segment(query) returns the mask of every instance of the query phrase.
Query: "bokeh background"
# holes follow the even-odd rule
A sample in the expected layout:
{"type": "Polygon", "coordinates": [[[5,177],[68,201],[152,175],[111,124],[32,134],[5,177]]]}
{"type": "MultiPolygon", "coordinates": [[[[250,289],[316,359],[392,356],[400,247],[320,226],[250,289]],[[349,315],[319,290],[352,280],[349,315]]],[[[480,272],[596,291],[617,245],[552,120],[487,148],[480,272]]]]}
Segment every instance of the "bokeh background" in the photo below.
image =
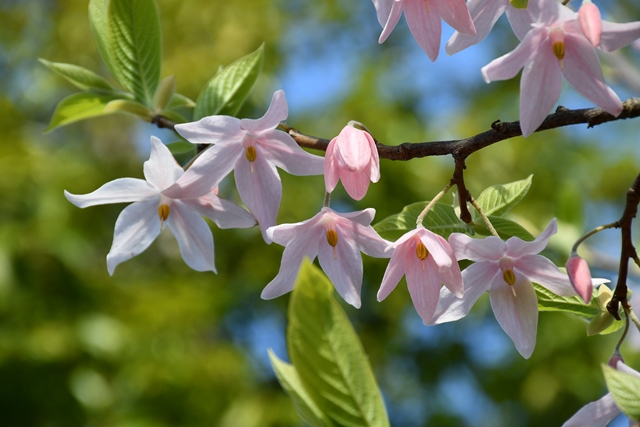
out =
{"type": "MultiPolygon", "coordinates": [[[[89,30],[86,1],[67,0],[0,1],[0,409],[0,425],[28,427],[302,426],[301,422],[275,378],[266,356],[269,347],[286,360],[285,328],[288,296],[262,302],[259,291],[277,274],[283,247],[264,244],[257,230],[214,230],[218,274],[193,272],[182,262],[175,240],[167,230],[145,253],[119,266],[112,278],[107,274],[105,258],[111,244],[114,222],[123,206],[109,205],[80,210],[65,200],[63,190],[84,194],[117,177],[142,177],[142,162],[148,158],[149,134],[171,143],[177,136],[121,114],[76,123],[44,134],[56,103],[75,89],[37,62],[37,58],[78,64],[107,76],[89,30]]],[[[158,0],[163,29],[163,76],[176,75],[178,91],[194,99],[216,70],[266,43],[265,69],[240,116],[261,117],[275,89],[285,89],[290,109],[288,123],[307,134],[333,138],[350,119],[364,123],[385,144],[462,138],[486,130],[494,120],[517,121],[519,79],[485,85],[479,68],[517,45],[504,17],[486,41],[450,58],[444,53],[432,64],[410,36],[403,18],[386,44],[377,45],[380,29],[371,1],[236,0],[232,1],[158,0]]],[[[393,426],[558,426],[584,404],[606,393],[599,365],[607,360],[618,336],[585,337],[585,322],[562,314],[541,313],[537,347],[531,359],[523,361],[496,322],[485,297],[463,321],[436,327],[423,326],[411,303],[404,282],[381,304],[375,298],[387,261],[366,258],[362,309],[344,306],[369,353],[393,426]]],[[[555,216],[560,220],[560,231],[545,254],[562,265],[574,240],[586,230],[619,217],[626,190],[637,174],[640,157],[639,121],[633,120],[587,129],[582,125],[502,142],[470,156],[466,176],[470,190],[477,195],[487,186],[535,176],[529,196],[510,214],[536,234],[555,216]]],[[[406,204],[431,198],[449,181],[454,163],[449,157],[396,162],[382,160],[382,178],[360,203],[352,201],[340,187],[333,196],[332,206],[341,211],[376,207],[376,221],[401,210],[406,204]]],[[[321,207],[324,189],[322,177],[292,177],[283,172],[284,196],[278,222],[298,222],[313,216],[321,207]]],[[[627,48],[602,59],[607,78],[623,100],[640,93],[640,51],[627,48]]],[[[600,276],[615,279],[618,233],[610,230],[590,240],[583,252],[600,276]]],[[[640,20],[640,6],[634,0],[621,0],[600,5],[606,18],[616,21],[640,20]]],[[[640,367],[638,332],[633,330],[623,353],[631,366],[640,367]]],[[[559,103],[571,109],[592,106],[567,85],[559,103]]],[[[227,198],[239,201],[230,176],[220,190],[227,198]]],[[[639,291],[636,268],[630,282],[639,291]]],[[[452,30],[445,26],[443,45],[452,30]]]]}

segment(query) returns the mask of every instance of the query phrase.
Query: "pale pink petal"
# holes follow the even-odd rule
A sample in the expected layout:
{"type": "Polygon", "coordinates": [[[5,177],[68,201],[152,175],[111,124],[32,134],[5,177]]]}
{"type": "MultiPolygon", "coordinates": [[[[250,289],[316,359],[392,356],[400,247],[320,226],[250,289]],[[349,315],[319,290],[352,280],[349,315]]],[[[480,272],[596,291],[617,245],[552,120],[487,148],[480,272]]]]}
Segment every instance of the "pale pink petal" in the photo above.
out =
{"type": "Polygon", "coordinates": [[[213,237],[210,228],[201,216],[176,199],[171,205],[171,210],[166,222],[176,238],[179,246],[182,257],[188,266],[197,271],[211,271],[216,272],[214,260],[214,250],[213,237]]]}
{"type": "Polygon", "coordinates": [[[441,284],[436,270],[430,269],[427,261],[422,261],[415,255],[408,254],[405,258],[405,272],[407,284],[412,301],[416,310],[424,322],[428,321],[433,317],[440,295],[441,284]]]}
{"type": "Polygon", "coordinates": [[[512,30],[518,39],[522,41],[526,36],[529,31],[533,28],[533,24],[537,22],[552,22],[556,19],[539,19],[539,11],[537,7],[539,1],[529,1],[528,6],[523,9],[512,7],[509,0],[500,0],[509,5],[506,8],[506,14],[512,30]]]}
{"type": "Polygon", "coordinates": [[[598,7],[590,1],[586,2],[584,0],[578,12],[580,25],[583,32],[593,47],[597,47],[599,45],[602,31],[602,21],[600,12],[598,7]]]}
{"type": "Polygon", "coordinates": [[[465,289],[463,297],[459,298],[446,288],[443,287],[440,291],[440,296],[433,318],[424,324],[432,325],[450,322],[458,320],[466,316],[479,298],[490,288],[492,284],[502,279],[502,275],[497,265],[492,265],[488,263],[476,263],[466,268],[462,273],[462,277],[465,289]]]}
{"type": "Polygon", "coordinates": [[[622,104],[619,98],[605,82],[600,65],[600,62],[595,50],[585,38],[568,34],[565,38],[565,51],[564,68],[563,73],[565,77],[574,88],[584,96],[606,111],[616,116],[622,111],[622,104]]]}
{"type": "Polygon", "coordinates": [[[630,44],[639,38],[640,38],[640,21],[625,23],[615,23],[602,20],[602,30],[599,48],[606,52],[611,52],[630,44]]]}
{"type": "Polygon", "coordinates": [[[616,417],[621,413],[620,409],[616,405],[612,396],[609,392],[605,396],[598,400],[590,403],[583,407],[567,421],[561,427],[603,427],[607,425],[616,417]]]}
{"type": "Polygon", "coordinates": [[[506,244],[507,248],[506,254],[510,257],[515,258],[519,258],[525,255],[530,255],[537,254],[544,250],[548,244],[549,240],[557,231],[557,221],[554,217],[545,229],[534,241],[528,242],[517,237],[513,237],[507,240],[506,244]]]}
{"type": "Polygon", "coordinates": [[[368,137],[367,137],[370,147],[371,154],[370,169],[370,178],[373,183],[378,182],[380,178],[379,153],[375,142],[373,138],[367,133],[368,137]]]}
{"type": "MultiPolygon", "coordinates": [[[[387,249],[391,243],[391,242],[381,238],[375,230],[370,226],[364,226],[354,221],[350,224],[349,231],[351,234],[350,238],[362,252],[370,256],[380,258],[389,258],[391,254],[387,249]]],[[[343,230],[346,227],[339,225],[343,230]]]]}
{"type": "Polygon", "coordinates": [[[200,215],[210,218],[220,229],[236,228],[249,228],[256,225],[256,220],[251,214],[241,207],[212,193],[193,199],[181,199],[182,202],[200,215]]]}
{"type": "Polygon", "coordinates": [[[512,51],[492,61],[481,69],[484,78],[487,83],[497,80],[507,80],[516,76],[520,70],[524,67],[526,63],[531,61],[531,58],[537,54],[538,47],[542,41],[546,36],[547,32],[546,28],[539,28],[530,31],[522,42],[512,51]]]}
{"type": "Polygon", "coordinates": [[[335,152],[337,163],[340,169],[352,172],[358,172],[363,170],[370,164],[372,156],[371,147],[369,140],[371,137],[365,132],[348,125],[346,125],[337,137],[335,152]]]}
{"type": "MultiPolygon", "coordinates": [[[[373,220],[376,212],[374,208],[368,208],[363,210],[345,213],[336,214],[341,217],[349,219],[358,223],[365,226],[369,226],[373,220]]],[[[329,208],[323,208],[323,211],[329,211],[336,215],[334,211],[329,208]]]]}
{"type": "MultiPolygon", "coordinates": [[[[562,74],[559,61],[553,53],[550,40],[546,38],[541,42],[538,50],[529,63],[525,65],[521,80],[520,105],[520,126],[524,137],[531,135],[539,127],[559,98],[562,85],[562,74]]],[[[532,30],[531,33],[537,30],[532,30]]]]}
{"type": "Polygon", "coordinates": [[[592,297],[593,289],[593,283],[589,267],[586,260],[578,256],[573,256],[566,262],[566,270],[570,280],[571,284],[580,297],[584,300],[585,304],[589,303],[592,297]]]}
{"type": "Polygon", "coordinates": [[[204,151],[184,174],[175,184],[163,191],[164,196],[176,199],[187,198],[196,198],[209,193],[219,184],[221,180],[233,170],[234,166],[240,157],[244,156],[244,148],[241,144],[225,145],[220,144],[212,147],[204,151]]]}
{"type": "Polygon", "coordinates": [[[497,237],[492,236],[482,239],[474,239],[467,235],[460,233],[452,233],[449,238],[449,242],[454,252],[456,259],[461,260],[468,259],[474,261],[498,261],[506,251],[507,247],[505,243],[497,237]]]}
{"type": "Polygon", "coordinates": [[[396,247],[393,252],[390,260],[382,280],[382,282],[377,295],[378,302],[384,300],[395,288],[405,273],[405,259],[409,256],[416,255],[411,253],[415,251],[415,247],[408,243],[396,247]]]}
{"type": "Polygon", "coordinates": [[[427,54],[432,61],[436,60],[439,52],[441,35],[441,16],[433,9],[428,9],[427,4],[424,0],[404,0],[405,20],[406,18],[410,31],[417,42],[427,54]]]}
{"type": "Polygon", "coordinates": [[[533,286],[526,278],[517,278],[515,285],[509,285],[503,282],[498,285],[494,285],[490,290],[490,302],[498,323],[512,340],[520,354],[527,359],[531,356],[535,347],[538,315],[538,308],[536,295],[533,286]]]}
{"type": "Polygon", "coordinates": [[[317,257],[319,240],[324,238],[324,232],[320,238],[319,233],[324,231],[319,229],[304,232],[298,228],[299,232],[296,239],[291,240],[284,249],[280,269],[277,275],[263,290],[261,294],[261,299],[272,299],[282,295],[292,290],[294,286],[302,260],[306,257],[312,261],[317,257]]]}
{"type": "Polygon", "coordinates": [[[161,230],[161,226],[160,219],[158,215],[158,201],[155,199],[134,203],[126,207],[119,215],[115,225],[114,237],[111,249],[107,256],[107,266],[109,274],[113,275],[115,268],[121,263],[130,259],[144,251],[155,239],[159,234],[161,230]]]}
{"type": "MultiPolygon", "coordinates": [[[[383,29],[383,30],[379,38],[378,43],[382,43],[386,40],[393,30],[397,24],[402,14],[403,8],[403,0],[395,0],[392,2],[383,0],[378,2],[378,4],[385,5],[384,10],[382,16],[380,12],[381,9],[378,9],[378,18],[383,29]],[[387,5],[391,2],[390,8],[388,13],[386,13],[387,5]]],[[[376,4],[375,0],[373,4],[376,4]]]]}
{"type": "MultiPolygon", "coordinates": [[[[296,239],[307,229],[313,229],[315,224],[320,220],[322,212],[312,218],[299,223],[287,224],[282,224],[277,226],[269,227],[267,230],[268,237],[274,242],[283,246],[287,246],[296,239]]],[[[320,231],[318,231],[318,235],[320,235],[320,231]]]]}
{"type": "Polygon", "coordinates": [[[152,185],[144,180],[133,178],[120,178],[105,184],[91,193],[83,195],[77,195],[64,191],[64,195],[71,203],[80,208],[83,208],[96,205],[133,202],[139,201],[151,198],[157,198],[160,192],[152,185]]]}
{"type": "Polygon", "coordinates": [[[571,285],[568,275],[564,273],[552,262],[546,258],[539,255],[525,255],[516,261],[514,269],[520,272],[524,275],[531,281],[536,283],[548,289],[557,295],[562,296],[575,296],[576,292],[571,285]]]}
{"type": "Polygon", "coordinates": [[[339,176],[346,191],[354,200],[361,200],[366,195],[370,182],[370,171],[365,169],[365,170],[358,172],[352,172],[342,169],[338,169],[339,176]]]}
{"type": "Polygon", "coordinates": [[[151,148],[149,160],[144,162],[143,168],[145,179],[159,190],[163,190],[169,187],[173,184],[183,175],[184,171],[178,164],[167,147],[155,136],[151,136],[151,148]]]}
{"type": "Polygon", "coordinates": [[[324,175],[326,191],[331,193],[335,188],[340,179],[339,171],[335,159],[335,149],[337,140],[336,136],[329,144],[326,151],[324,163],[324,175]]]}
{"type": "Polygon", "coordinates": [[[620,360],[616,365],[616,369],[626,374],[633,376],[637,378],[640,378],[640,372],[637,371],[633,369],[620,360]]]}
{"type": "Polygon", "coordinates": [[[360,297],[360,291],[362,283],[363,269],[360,251],[346,237],[337,230],[338,234],[338,244],[334,247],[330,246],[326,240],[320,240],[318,251],[318,259],[322,268],[334,285],[337,291],[347,303],[359,309],[361,304],[360,297]]]}
{"type": "Polygon", "coordinates": [[[447,54],[451,55],[460,51],[483,40],[489,33],[498,19],[503,13],[509,4],[509,0],[470,0],[467,4],[477,34],[474,36],[456,31],[446,44],[446,50],[447,54]]]}
{"type": "Polygon", "coordinates": [[[457,261],[453,252],[453,250],[449,244],[442,236],[436,235],[441,242],[447,254],[451,260],[451,266],[448,268],[439,270],[439,275],[442,282],[456,297],[461,298],[464,293],[464,287],[460,269],[457,261]]]}
{"type": "Polygon", "coordinates": [[[205,117],[195,122],[175,125],[175,129],[179,134],[190,142],[196,144],[227,144],[237,142],[243,138],[244,133],[240,128],[240,120],[234,117],[217,115],[205,117]]]}
{"type": "Polygon", "coordinates": [[[386,23],[391,12],[392,7],[395,0],[372,0],[373,3],[376,10],[378,20],[381,27],[384,27],[386,23]]]}
{"type": "Polygon", "coordinates": [[[324,157],[315,155],[308,153],[298,146],[290,135],[277,130],[268,130],[261,134],[258,140],[258,144],[264,148],[264,154],[268,160],[287,172],[293,175],[299,176],[322,175],[324,171],[324,157]]]}
{"type": "Polygon", "coordinates": [[[278,90],[273,95],[270,106],[264,116],[258,119],[240,119],[240,128],[252,134],[258,134],[268,130],[276,128],[279,124],[287,118],[288,114],[288,108],[284,91],[278,90]]]}
{"type": "Polygon", "coordinates": [[[236,163],[234,175],[238,192],[242,200],[257,221],[263,236],[265,242],[270,243],[271,241],[266,233],[267,228],[275,225],[282,195],[282,186],[280,178],[274,165],[268,162],[259,146],[256,146],[257,155],[253,162],[249,162],[245,157],[241,157],[236,163]]]}
{"type": "Polygon", "coordinates": [[[448,252],[446,247],[450,244],[443,239],[440,241],[439,236],[423,227],[417,228],[419,238],[429,252],[429,257],[432,258],[437,267],[437,271],[445,271],[451,268],[453,262],[452,257],[450,252],[448,252]]]}
{"type": "Polygon", "coordinates": [[[467,5],[464,0],[429,0],[428,3],[443,20],[458,32],[475,36],[476,34],[476,30],[467,5]]]}

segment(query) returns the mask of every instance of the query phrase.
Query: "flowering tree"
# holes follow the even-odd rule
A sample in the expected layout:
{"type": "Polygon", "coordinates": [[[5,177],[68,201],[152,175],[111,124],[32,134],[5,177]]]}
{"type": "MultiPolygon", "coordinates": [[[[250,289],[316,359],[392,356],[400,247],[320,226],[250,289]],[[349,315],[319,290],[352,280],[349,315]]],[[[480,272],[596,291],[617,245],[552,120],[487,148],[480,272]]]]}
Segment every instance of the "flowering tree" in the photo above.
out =
{"type": "MultiPolygon", "coordinates": [[[[83,196],[76,180],[64,183],[66,198],[78,207],[131,202],[117,218],[105,268],[117,284],[116,266],[144,262],[135,258],[153,245],[169,246],[161,233],[166,224],[176,238],[181,257],[192,270],[217,272],[212,234],[205,216],[222,229],[255,228],[256,233],[243,235],[244,245],[255,251],[246,267],[274,272],[258,294],[267,301],[288,294],[287,353],[268,352],[275,375],[304,423],[315,426],[348,425],[390,425],[388,411],[367,355],[332,288],[347,303],[350,317],[365,323],[353,309],[377,302],[362,298],[363,287],[373,287],[382,306],[388,302],[404,276],[411,300],[425,328],[437,330],[452,322],[463,322],[486,293],[498,324],[521,357],[528,360],[546,342],[537,339],[539,311],[556,311],[588,321],[587,332],[598,340],[615,333],[618,339],[609,347],[610,367],[594,360],[589,367],[603,373],[610,394],[566,415],[566,425],[605,425],[621,412],[634,422],[640,421],[640,387],[634,359],[621,361],[620,349],[631,327],[640,327],[630,302],[629,263],[640,264],[631,233],[640,200],[640,175],[628,182],[624,209],[603,225],[579,238],[559,257],[546,250],[551,238],[563,227],[554,206],[545,203],[542,214],[549,226],[533,235],[528,215],[509,216],[527,203],[525,197],[535,184],[531,177],[490,185],[480,191],[469,177],[474,166],[471,160],[499,142],[525,136],[525,142],[558,127],[571,130],[578,125],[611,127],[640,115],[640,102],[633,97],[623,102],[605,79],[598,52],[613,52],[640,39],[640,22],[613,23],[590,1],[566,5],[554,0],[502,1],[374,0],[366,5],[378,16],[380,44],[390,42],[404,15],[411,34],[430,61],[439,61],[443,20],[456,31],[446,44],[446,53],[462,56],[488,36],[505,11],[517,43],[511,51],[475,70],[487,83],[520,77],[519,122],[514,115],[482,117],[483,130],[458,134],[454,125],[447,134],[459,139],[400,143],[393,134],[377,136],[374,123],[350,122],[334,135],[318,136],[289,120],[288,94],[276,87],[258,119],[243,114],[243,105],[258,82],[270,46],[263,45],[219,70],[193,100],[177,91],[185,76],[162,76],[161,11],[153,0],[90,0],[88,21],[101,58],[111,79],[77,65],[40,59],[42,63],[80,89],[59,102],[47,127],[49,131],[87,119],[120,121],[123,112],[166,133],[151,137],[149,158],[143,165],[144,179],[118,177],[83,196]],[[422,185],[418,197],[394,212],[383,206],[368,205],[367,193],[385,181],[385,167],[394,159],[407,168],[415,159],[448,155],[454,160],[437,189],[422,185]],[[611,227],[621,231],[617,252],[620,260],[614,282],[592,276],[587,261],[578,255],[578,248],[590,237],[611,227]],[[311,179],[322,174],[316,203],[300,194],[286,216],[292,222],[279,221],[289,179],[311,179]],[[594,107],[574,109],[558,106],[563,78],[594,107]],[[283,245],[280,266],[261,262],[260,252],[283,245]],[[362,253],[374,259],[364,263],[380,273],[365,278],[362,253]],[[384,219],[376,218],[376,209],[389,213],[384,219]],[[453,203],[444,201],[453,192],[453,203]]],[[[83,371],[72,381],[76,396],[90,396],[84,387],[102,381],[83,371]]],[[[403,423],[402,415],[392,413],[392,422],[403,423]]],[[[389,342],[368,338],[383,349],[389,342]]],[[[223,275],[241,274],[237,271],[225,267],[223,275]]],[[[247,420],[228,425],[252,425],[247,420]]],[[[103,215],[94,207],[92,217],[103,215]]]]}

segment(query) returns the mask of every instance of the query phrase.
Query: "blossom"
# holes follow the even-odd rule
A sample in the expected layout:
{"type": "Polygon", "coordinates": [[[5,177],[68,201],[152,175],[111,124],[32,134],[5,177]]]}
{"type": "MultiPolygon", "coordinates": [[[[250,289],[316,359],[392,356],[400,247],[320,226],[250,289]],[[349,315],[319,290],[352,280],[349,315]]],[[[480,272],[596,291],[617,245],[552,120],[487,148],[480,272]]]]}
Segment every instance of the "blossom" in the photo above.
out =
{"type": "Polygon", "coordinates": [[[536,295],[532,282],[538,283],[559,296],[571,296],[576,295],[567,275],[561,271],[548,259],[538,254],[545,248],[550,238],[557,230],[557,220],[553,219],[541,235],[532,242],[526,242],[516,237],[512,237],[505,242],[493,236],[482,239],[475,239],[461,233],[454,233],[450,236],[449,241],[458,260],[468,259],[475,262],[461,273],[465,288],[463,297],[459,299],[444,287],[440,292],[440,297],[435,314],[428,324],[438,324],[457,320],[465,316],[483,293],[489,290],[491,306],[498,322],[502,328],[512,340],[520,354],[526,358],[530,357],[535,346],[538,315],[538,308],[536,295]]]}
{"type": "MultiPolygon", "coordinates": [[[[608,393],[599,400],[587,404],[562,425],[562,427],[603,427],[610,423],[616,417],[622,413],[618,407],[611,393],[608,393]]],[[[613,367],[618,370],[635,377],[640,378],[640,373],[631,368],[619,360],[613,367]]]]}
{"type": "Polygon", "coordinates": [[[361,251],[370,256],[385,258],[389,256],[385,251],[390,242],[381,238],[370,225],[376,211],[371,208],[354,212],[340,214],[325,206],[320,212],[310,219],[296,224],[282,224],[268,229],[267,233],[273,241],[285,247],[279,272],[275,278],[266,286],[261,295],[263,299],[275,298],[292,290],[301,263],[304,257],[314,260],[317,255],[321,267],[333,283],[336,289],[346,302],[358,308],[360,307],[360,292],[363,274],[361,251]]]}
{"type": "Polygon", "coordinates": [[[442,283],[457,297],[462,297],[464,289],[460,269],[449,244],[443,237],[435,234],[420,225],[417,229],[408,232],[389,246],[393,251],[389,264],[385,272],[380,289],[377,296],[379,302],[385,299],[397,285],[404,274],[406,278],[407,284],[414,306],[425,323],[432,318],[439,298],[442,283]]]}
{"type": "Polygon", "coordinates": [[[441,32],[441,18],[459,32],[475,35],[476,31],[464,0],[373,0],[379,22],[383,29],[378,42],[383,43],[395,27],[399,20],[403,10],[410,30],[416,40],[432,61],[436,61],[439,51],[441,32]]]}
{"type": "Polygon", "coordinates": [[[214,181],[206,194],[196,196],[187,190],[175,190],[170,197],[167,190],[176,189],[174,184],[184,173],[183,169],[176,163],[167,147],[157,138],[152,136],[150,159],[144,163],[144,172],[145,180],[133,178],[120,178],[105,184],[93,192],[85,195],[75,195],[65,191],[65,197],[72,203],[81,208],[97,205],[115,203],[134,202],[123,210],[116,221],[113,243],[107,258],[108,273],[112,276],[117,265],[143,252],[155,240],[166,223],[177,239],[183,259],[193,269],[199,271],[215,271],[213,238],[210,228],[201,216],[206,216],[212,220],[221,228],[247,228],[255,225],[255,219],[246,211],[240,207],[217,196],[213,190],[217,183],[214,181]]]}
{"type": "Polygon", "coordinates": [[[209,191],[212,184],[218,182],[233,170],[238,191],[242,200],[257,220],[266,243],[271,242],[266,233],[268,227],[275,225],[282,194],[282,184],[275,166],[295,175],[321,175],[323,171],[323,157],[312,155],[300,148],[289,134],[276,129],[279,123],[287,117],[288,109],[283,90],[275,91],[268,110],[261,119],[240,119],[228,116],[208,116],[196,122],[176,125],[176,131],[192,143],[215,144],[202,153],[189,169],[190,173],[178,181],[169,195],[185,190],[195,193],[204,194],[209,191]]]}
{"type": "Polygon", "coordinates": [[[576,254],[573,254],[567,262],[566,267],[567,273],[574,289],[583,299],[586,304],[590,302],[593,290],[592,277],[587,262],[576,254]]]}
{"type": "MultiPolygon", "coordinates": [[[[622,110],[622,104],[619,98],[605,82],[595,48],[584,34],[579,22],[578,14],[559,4],[557,12],[548,16],[546,21],[535,22],[516,49],[483,67],[482,73],[487,83],[496,80],[505,80],[516,76],[520,69],[524,68],[521,79],[520,114],[520,124],[523,135],[528,136],[537,129],[560,96],[563,75],[576,90],[604,110],[617,117],[622,110]]],[[[602,30],[599,48],[605,51],[611,51],[630,43],[640,36],[640,23],[616,24],[602,21],[602,30]]]]}
{"type": "Polygon", "coordinates": [[[325,185],[328,192],[332,192],[340,179],[345,189],[350,196],[356,200],[362,199],[368,190],[369,182],[377,182],[380,178],[379,158],[376,144],[369,133],[347,124],[342,130],[338,136],[332,139],[327,148],[324,163],[325,185]]]}
{"type": "Polygon", "coordinates": [[[579,20],[581,28],[586,37],[594,47],[597,47],[600,43],[602,28],[602,21],[599,9],[591,0],[583,0],[582,4],[578,12],[579,20]]]}

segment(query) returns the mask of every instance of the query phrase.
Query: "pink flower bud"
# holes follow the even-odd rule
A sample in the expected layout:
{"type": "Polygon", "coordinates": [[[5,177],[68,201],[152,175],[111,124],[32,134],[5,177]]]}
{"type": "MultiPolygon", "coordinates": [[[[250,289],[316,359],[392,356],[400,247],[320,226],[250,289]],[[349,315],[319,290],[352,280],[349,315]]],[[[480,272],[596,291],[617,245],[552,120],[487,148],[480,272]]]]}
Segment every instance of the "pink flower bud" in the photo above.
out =
{"type": "Polygon", "coordinates": [[[607,364],[615,369],[616,369],[619,362],[625,363],[624,362],[624,360],[622,356],[618,350],[616,350],[612,356],[610,358],[607,364]]]}
{"type": "Polygon", "coordinates": [[[591,301],[593,287],[590,270],[586,261],[577,255],[573,255],[566,263],[566,269],[571,283],[574,289],[587,304],[591,301]]]}
{"type": "Polygon", "coordinates": [[[602,30],[602,21],[599,9],[596,5],[589,0],[584,0],[581,6],[578,13],[580,25],[583,32],[586,37],[591,43],[596,48],[600,43],[600,39],[602,30]]]}

